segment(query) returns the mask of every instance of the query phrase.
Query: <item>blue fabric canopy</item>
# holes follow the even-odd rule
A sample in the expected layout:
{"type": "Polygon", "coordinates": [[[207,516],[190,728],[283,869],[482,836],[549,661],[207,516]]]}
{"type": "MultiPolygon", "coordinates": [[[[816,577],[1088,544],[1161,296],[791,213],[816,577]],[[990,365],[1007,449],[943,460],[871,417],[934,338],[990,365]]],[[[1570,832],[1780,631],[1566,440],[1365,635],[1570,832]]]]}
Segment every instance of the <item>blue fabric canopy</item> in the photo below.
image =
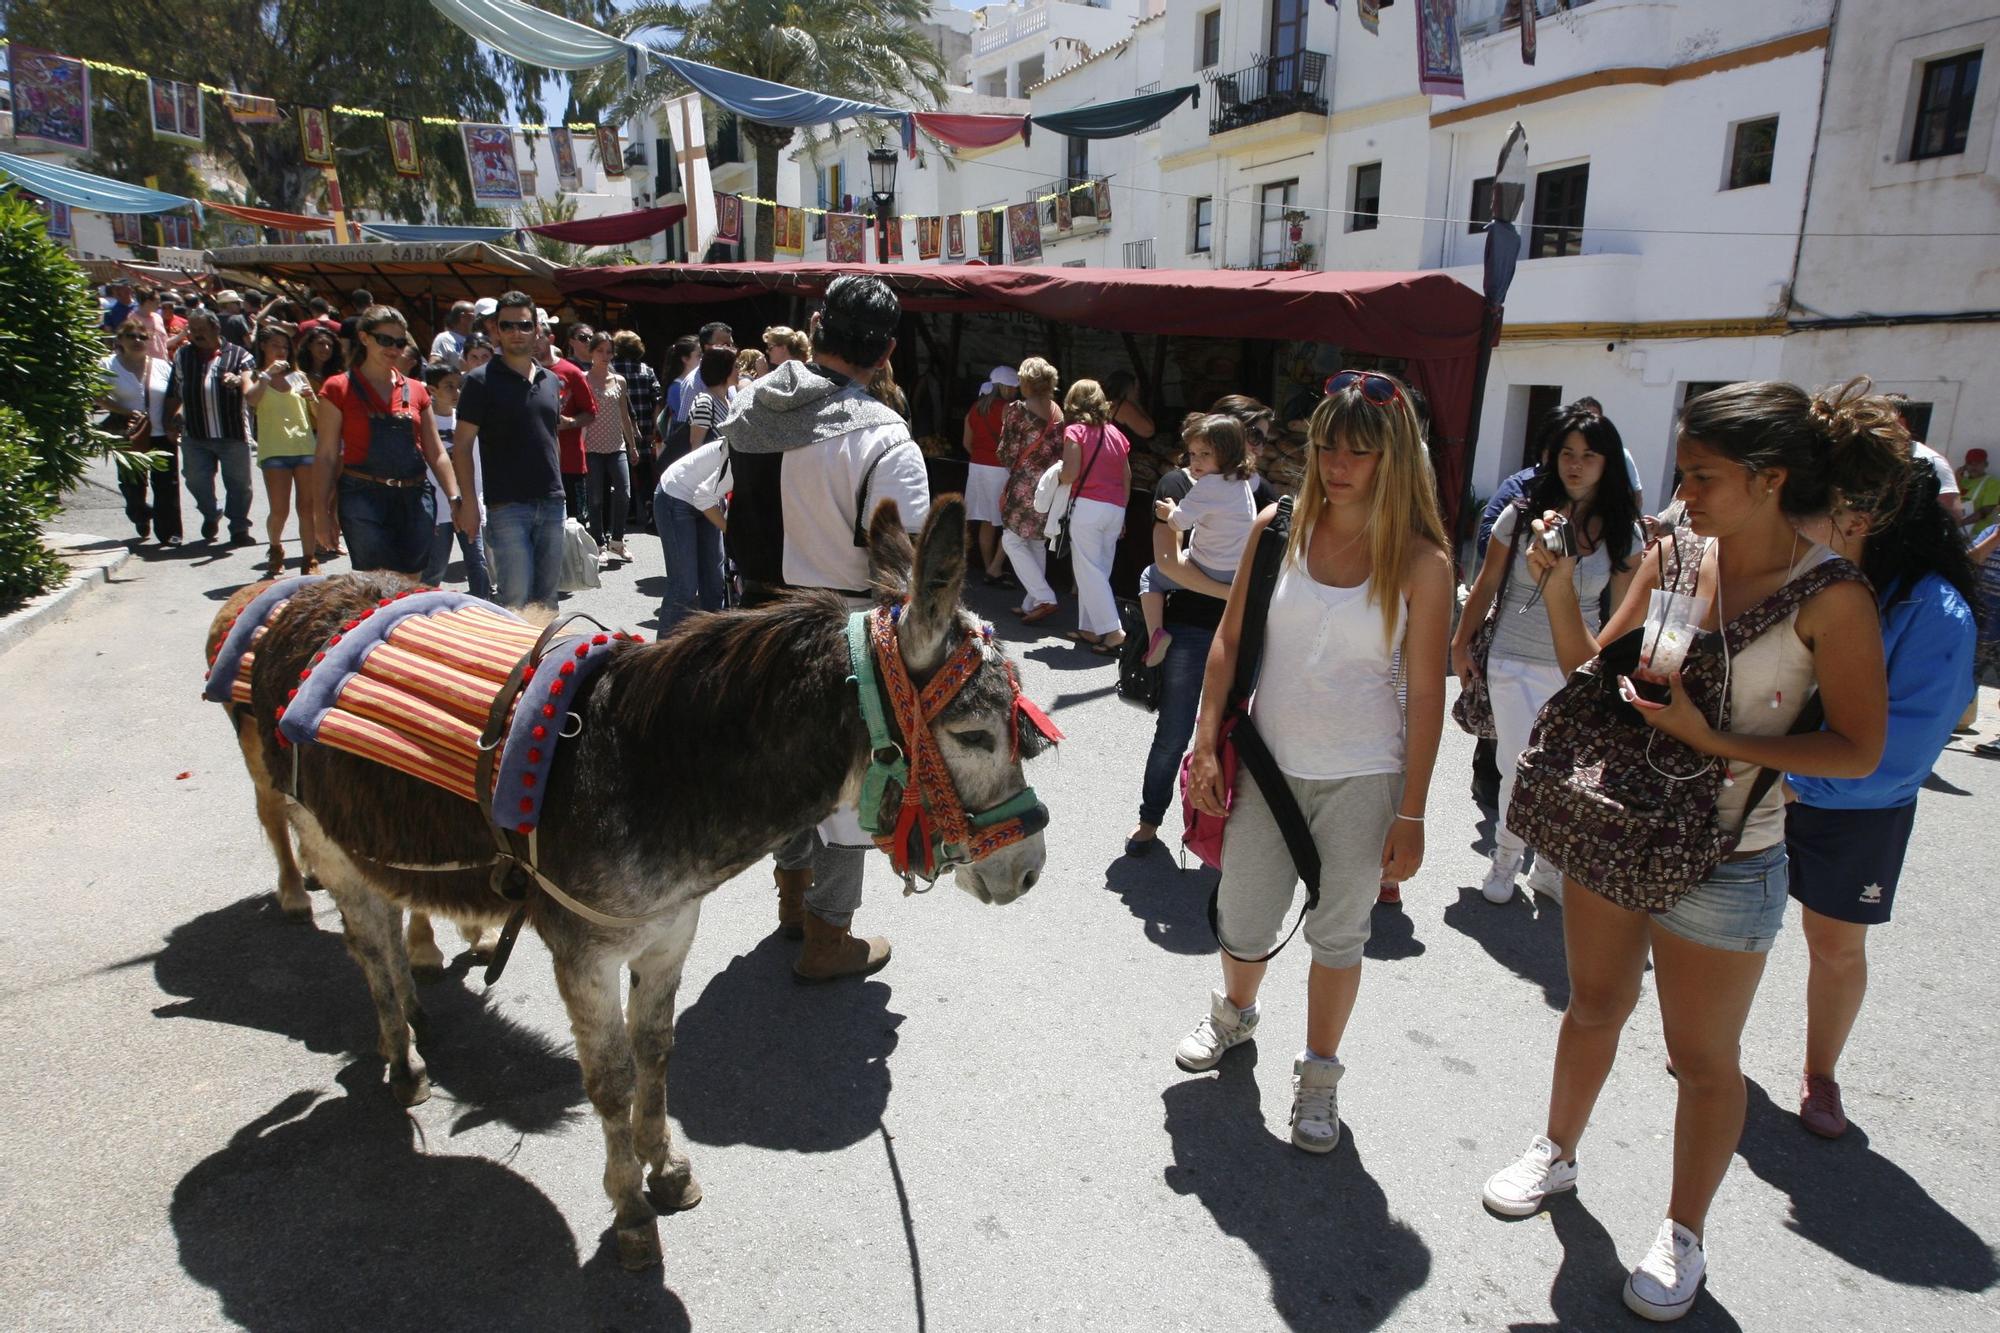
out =
{"type": "Polygon", "coordinates": [[[143,188],[42,160],[0,152],[0,173],[39,197],[75,208],[115,214],[155,214],[194,206],[199,210],[198,202],[191,198],[143,188]]]}
{"type": "Polygon", "coordinates": [[[870,117],[906,122],[908,113],[896,109],[792,87],[656,52],[653,57],[710,99],[744,119],[768,125],[794,128],[829,123],[844,119],[870,117]]]}
{"type": "Polygon", "coordinates": [[[1131,135],[1159,121],[1191,96],[1199,106],[1199,85],[1188,86],[1111,102],[1093,104],[1067,111],[1029,117],[1034,124],[1054,132],[1085,139],[1109,139],[1131,135]]]}
{"type": "Polygon", "coordinates": [[[523,62],[545,68],[565,70],[587,69],[625,58],[632,45],[586,26],[516,0],[431,0],[435,8],[475,38],[523,62]]]}
{"type": "Polygon", "coordinates": [[[482,242],[504,242],[513,237],[517,229],[508,227],[400,224],[365,222],[358,225],[364,236],[391,242],[473,241],[482,242]]]}

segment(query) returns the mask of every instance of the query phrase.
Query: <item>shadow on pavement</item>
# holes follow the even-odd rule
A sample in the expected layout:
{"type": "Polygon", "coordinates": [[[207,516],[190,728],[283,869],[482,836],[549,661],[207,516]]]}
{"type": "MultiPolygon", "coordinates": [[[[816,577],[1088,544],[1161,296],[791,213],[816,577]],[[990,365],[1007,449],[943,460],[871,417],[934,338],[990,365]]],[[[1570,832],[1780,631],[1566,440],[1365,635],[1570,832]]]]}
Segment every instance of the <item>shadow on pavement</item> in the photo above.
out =
{"type": "MultiPolygon", "coordinates": [[[[151,962],[160,990],[182,998],[153,1010],[157,1017],[197,1019],[271,1032],[302,1043],[312,1052],[352,1055],[380,1074],[374,1010],[359,968],[348,958],[340,932],[311,928],[283,917],[269,895],[256,895],[199,916],[173,929],[160,952],[134,962],[151,962]]],[[[418,988],[426,1019],[419,1044],[438,1095],[457,1105],[452,1134],[496,1121],[527,1134],[552,1129],[575,1117],[584,1100],[579,1067],[564,1044],[505,1016],[494,1001],[467,986],[463,954],[444,981],[418,988]]],[[[394,1103],[385,1085],[369,1091],[387,1107],[394,1103]]]]}
{"type": "Polygon", "coordinates": [[[1788,1195],[1792,1205],[1790,1229],[1853,1266],[1899,1284],[1980,1293],[1996,1286],[2000,1273],[1992,1246],[1935,1200],[1920,1182],[1870,1147],[1867,1133],[1856,1123],[1839,1139],[1827,1142],[1806,1131],[1793,1114],[1778,1107],[1759,1083],[1746,1079],[1749,1106],[1739,1152],[1754,1175],[1788,1195]]]}
{"type": "Polygon", "coordinates": [[[1146,939],[1169,952],[1186,955],[1214,954],[1217,946],[1206,917],[1206,905],[1219,873],[1196,862],[1187,870],[1180,869],[1174,853],[1163,843],[1142,857],[1120,856],[1105,868],[1105,887],[1118,895],[1132,914],[1142,922],[1146,939]]]}
{"type": "MultiPolygon", "coordinates": [[[[609,1226],[610,1206],[599,1198],[607,1225],[594,1256],[580,1263],[576,1241],[557,1207],[532,1184],[493,1160],[425,1151],[414,1123],[375,1083],[380,1066],[358,1061],[337,1076],[346,1096],[323,1098],[318,1090],[298,1090],[231,1136],[227,1146],[196,1165],[175,1188],[169,1214],[184,1271],[219,1295],[224,1316],[242,1327],[344,1330],[360,1328],[609,1328],[688,1329],[688,1312],[657,1271],[628,1273],[619,1268],[609,1226]]],[[[673,1272],[673,1221],[664,1223],[669,1275],[673,1272]]]]}
{"type": "Polygon", "coordinates": [[[1257,1049],[1251,1044],[1228,1056],[1216,1076],[1195,1077],[1169,1087],[1163,1094],[1166,1128],[1172,1140],[1174,1160],[1163,1178],[1176,1193],[1193,1195],[1208,1209],[1221,1231],[1246,1243],[1269,1273],[1273,1306],[1290,1328],[1357,1332],[1386,1324],[1404,1298],[1425,1284],[1431,1272],[1431,1252],[1413,1228],[1389,1214],[1385,1195],[1364,1167],[1350,1131],[1333,1153],[1321,1158],[1298,1151],[1282,1136],[1282,1110],[1268,1127],[1255,1074],[1257,1049]]]}
{"type": "MultiPolygon", "coordinates": [[[[1551,1322],[1509,1324],[1509,1333],[1560,1333],[1565,1330],[1645,1327],[1624,1305],[1622,1292],[1629,1270],[1620,1260],[1614,1239],[1574,1193],[1552,1198],[1546,1211],[1564,1255],[1550,1287],[1551,1322]]],[[[1705,1287],[1677,1329],[1712,1330],[1716,1333],[1738,1333],[1740,1325],[1705,1287]]]]}
{"type": "Polygon", "coordinates": [[[1371,909],[1371,927],[1369,939],[1364,947],[1364,958],[1377,961],[1399,961],[1421,956],[1427,948],[1415,935],[1414,921],[1400,904],[1378,902],[1371,909]]]}
{"type": "Polygon", "coordinates": [[[799,946],[773,935],[729,962],[679,1016],[668,1074],[668,1107],[689,1142],[808,1152],[837,1151],[874,1135],[888,1103],[892,1080],[888,1063],[903,1016],[887,1009],[891,988],[874,978],[809,986],[797,985],[791,969],[799,946]]]}
{"type": "Polygon", "coordinates": [[[1570,997],[1561,907],[1524,890],[1504,905],[1491,904],[1475,886],[1460,888],[1458,900],[1444,908],[1444,923],[1478,943],[1492,958],[1523,979],[1541,988],[1546,1005],[1559,1012],[1566,1008],[1570,997]]]}

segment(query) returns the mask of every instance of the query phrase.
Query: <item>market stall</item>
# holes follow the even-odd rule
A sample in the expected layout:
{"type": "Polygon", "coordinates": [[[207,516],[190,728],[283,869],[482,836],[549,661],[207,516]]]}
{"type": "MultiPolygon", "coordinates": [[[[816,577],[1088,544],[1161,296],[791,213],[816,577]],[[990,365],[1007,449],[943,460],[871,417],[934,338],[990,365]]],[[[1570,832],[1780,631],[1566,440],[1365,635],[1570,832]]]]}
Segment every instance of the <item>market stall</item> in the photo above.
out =
{"type": "Polygon", "coordinates": [[[272,245],[218,248],[208,253],[216,270],[248,274],[264,285],[280,287],[297,296],[321,295],[343,308],[350,290],[364,287],[384,303],[396,306],[423,332],[435,332],[452,302],[499,296],[509,289],[521,289],[542,305],[553,308],[562,300],[554,279],[556,269],[538,256],[482,242],[422,242],[410,243],[272,245]]]}

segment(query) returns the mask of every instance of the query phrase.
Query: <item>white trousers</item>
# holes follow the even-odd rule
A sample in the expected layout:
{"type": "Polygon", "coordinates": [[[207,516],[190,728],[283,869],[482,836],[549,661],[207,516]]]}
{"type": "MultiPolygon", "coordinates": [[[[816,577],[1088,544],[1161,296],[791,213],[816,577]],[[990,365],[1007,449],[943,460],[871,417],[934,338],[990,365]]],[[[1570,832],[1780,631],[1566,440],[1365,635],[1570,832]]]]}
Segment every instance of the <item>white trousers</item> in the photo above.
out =
{"type": "Polygon", "coordinates": [[[1126,518],[1124,509],[1111,503],[1085,498],[1076,501],[1070,520],[1073,571],[1078,591],[1078,626],[1084,633],[1106,635],[1118,632],[1122,626],[1111,584],[1111,576],[1117,543],[1126,518]]]}
{"type": "Polygon", "coordinates": [[[1001,535],[1002,548],[1008,557],[1013,571],[1025,590],[1025,598],[1021,609],[1028,612],[1042,605],[1055,603],[1058,599],[1046,576],[1047,549],[1042,540],[1025,538],[1009,529],[1003,529],[1001,535]]]}
{"type": "Polygon", "coordinates": [[[1497,736],[1496,761],[1500,773],[1498,823],[1495,835],[1497,853],[1519,858],[1525,846],[1523,839],[1507,828],[1506,820],[1513,782],[1521,752],[1526,748],[1532,727],[1542,707],[1568,680],[1559,667],[1496,657],[1488,658],[1487,680],[1497,736]]]}

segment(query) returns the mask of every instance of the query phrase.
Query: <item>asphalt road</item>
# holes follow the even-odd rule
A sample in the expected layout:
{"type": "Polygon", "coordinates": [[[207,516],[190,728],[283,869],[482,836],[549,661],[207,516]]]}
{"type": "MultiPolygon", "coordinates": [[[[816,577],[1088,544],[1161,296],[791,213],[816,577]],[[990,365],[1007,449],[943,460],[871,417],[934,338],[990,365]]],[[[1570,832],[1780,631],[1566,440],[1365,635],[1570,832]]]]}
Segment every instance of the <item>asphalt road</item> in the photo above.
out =
{"type": "MultiPolygon", "coordinates": [[[[1477,814],[1463,793],[1470,742],[1449,732],[1431,807],[1429,856],[1401,911],[1380,908],[1342,1086],[1346,1139],[1328,1159],[1297,1153],[1285,1141],[1290,1061],[1302,1036],[1304,951],[1274,964],[1259,1041],[1204,1077],[1176,1070],[1170,1051],[1203,1011],[1217,971],[1203,917],[1208,874],[1120,857],[1151,722],[1112,697],[1113,668],[1049,635],[1029,640],[988,591],[975,593],[1072,739],[1031,773],[1054,814],[1046,878],[1022,903],[991,909],[950,890],[910,899],[876,859],[859,925],[894,938],[896,958],[877,978],[816,990],[792,985],[763,866],[710,898],[683,985],[669,1109],[707,1193],[701,1208],[664,1220],[665,1271],[631,1276],[615,1264],[601,1152],[543,950],[530,939],[491,993],[461,965],[427,991],[433,1100],[405,1114],[382,1085],[370,1007],[323,898],[316,930],[285,922],[268,901],[275,876],[228,727],[198,696],[202,635],[219,599],[250,578],[261,547],[225,554],[194,546],[169,559],[148,552],[0,660],[0,1060],[0,1309],[9,1328],[1056,1329],[1634,1329],[1618,1287],[1650,1242],[1665,1202],[1673,1096],[1649,987],[1584,1147],[1582,1189],[1536,1219],[1504,1224],[1481,1210],[1479,1185],[1539,1128],[1564,984],[1559,914],[1480,900],[1477,814]]],[[[1745,1041],[1750,1126],[1708,1226],[1711,1282],[1686,1328],[1959,1330],[1996,1327],[1997,932],[1984,873],[2000,772],[1957,743],[1925,793],[1896,923],[1875,933],[1875,986],[1842,1074],[1854,1130],[1831,1145],[1808,1136],[1791,1115],[1801,1054],[1805,951],[1795,931],[1774,952],[1745,1041]]],[[[637,562],[573,604],[631,628],[649,627],[663,580],[657,542],[637,536],[637,562]]],[[[123,533],[115,494],[86,488],[65,527],[123,533]]]]}

